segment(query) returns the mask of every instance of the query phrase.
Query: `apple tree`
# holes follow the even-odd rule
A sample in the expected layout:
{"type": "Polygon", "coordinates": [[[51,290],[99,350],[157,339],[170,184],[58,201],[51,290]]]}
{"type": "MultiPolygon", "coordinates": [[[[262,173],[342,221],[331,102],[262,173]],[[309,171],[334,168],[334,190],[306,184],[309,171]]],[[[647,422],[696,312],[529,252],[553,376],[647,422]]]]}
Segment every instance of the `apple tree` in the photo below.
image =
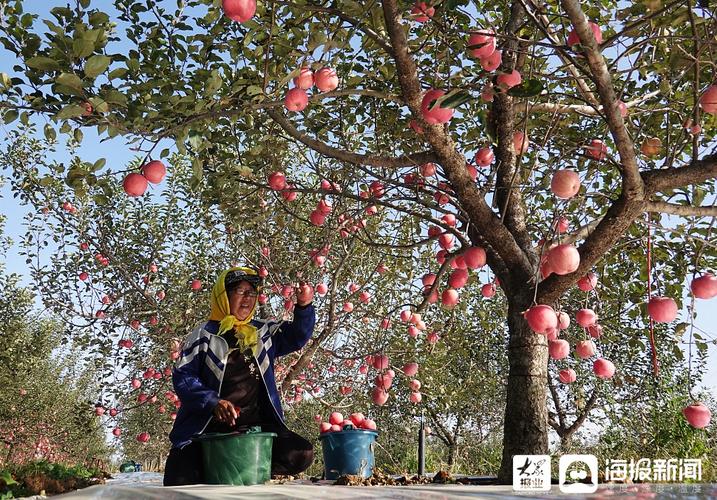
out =
{"type": "MultiPolygon", "coordinates": [[[[523,0],[508,2],[335,2],[329,5],[288,1],[198,0],[171,2],[115,0],[107,13],[91,6],[90,0],[79,0],[73,7],[57,5],[45,17],[26,11],[23,1],[3,3],[0,42],[17,61],[10,74],[2,73],[0,106],[6,123],[47,117],[46,136],[68,133],[81,141],[83,128],[93,127],[101,137],[123,136],[145,157],[125,178],[125,192],[140,196],[152,176],[150,162],[171,154],[163,140],[192,158],[191,183],[209,182],[205,195],[233,215],[262,199],[238,200],[229,196],[237,183],[272,190],[277,205],[302,192],[317,205],[309,214],[305,204],[295,219],[324,229],[317,249],[333,234],[349,240],[355,233],[378,249],[406,252],[441,245],[434,268],[420,271],[437,275],[426,291],[415,294],[413,312],[419,313],[440,299],[444,307],[454,307],[461,298],[469,255],[482,254],[506,300],[504,318],[509,332],[508,363],[501,480],[509,480],[512,454],[548,451],[548,359],[563,359],[572,345],[557,337],[563,311],[587,329],[598,330],[589,307],[566,309],[564,297],[607,256],[618,260],[624,244],[635,240],[648,251],[645,274],[599,278],[631,280],[643,291],[624,299],[651,324],[675,321],[687,275],[693,274],[693,293],[700,298],[714,296],[714,276],[703,273],[714,267],[715,253],[701,243],[710,239],[717,160],[713,152],[717,93],[711,68],[714,22],[710,11],[687,2],[590,5],[571,0],[542,6],[523,0]],[[373,226],[370,220],[383,206],[400,214],[373,226]],[[329,210],[327,199],[352,210],[329,210]],[[674,245],[676,231],[684,245],[674,245]]],[[[90,183],[100,188],[112,183],[103,162],[54,173],[80,189],[90,183]]],[[[611,378],[615,364],[601,356],[593,361],[596,377],[611,378]]],[[[704,406],[689,410],[705,417],[704,406]]],[[[658,347],[650,333],[654,357],[658,347]]]]}

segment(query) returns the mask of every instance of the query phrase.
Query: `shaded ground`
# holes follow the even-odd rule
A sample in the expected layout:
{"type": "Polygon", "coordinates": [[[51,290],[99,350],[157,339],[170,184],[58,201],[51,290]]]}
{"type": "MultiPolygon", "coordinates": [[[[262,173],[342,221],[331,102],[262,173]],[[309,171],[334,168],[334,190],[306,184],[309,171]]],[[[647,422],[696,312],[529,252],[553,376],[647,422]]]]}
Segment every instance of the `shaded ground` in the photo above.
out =
{"type": "Polygon", "coordinates": [[[649,499],[686,498],[698,500],[717,498],[717,484],[683,485],[678,484],[664,485],[645,484],[635,485],[602,485],[594,495],[563,495],[555,484],[550,492],[538,494],[514,492],[511,486],[485,486],[438,484],[431,483],[406,486],[336,486],[333,481],[320,481],[313,483],[308,480],[298,480],[275,484],[248,486],[200,485],[165,488],[161,486],[162,474],[143,472],[138,473],[117,474],[105,484],[55,497],[68,500],[97,499],[102,498],[144,500],[169,499],[173,500],[253,498],[257,499],[284,498],[316,500],[333,499],[356,499],[361,498],[404,499],[412,498],[431,499],[461,498],[510,499],[546,499],[558,496],[567,499],[596,499],[609,497],[614,498],[649,499]]]}

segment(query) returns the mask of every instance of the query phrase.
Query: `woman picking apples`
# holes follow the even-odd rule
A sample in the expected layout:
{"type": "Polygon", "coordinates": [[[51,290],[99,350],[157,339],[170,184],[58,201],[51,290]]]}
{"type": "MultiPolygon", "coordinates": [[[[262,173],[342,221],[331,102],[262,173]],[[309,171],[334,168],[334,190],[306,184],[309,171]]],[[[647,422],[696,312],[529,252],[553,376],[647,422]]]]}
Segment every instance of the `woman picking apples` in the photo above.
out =
{"type": "Polygon", "coordinates": [[[274,373],[275,357],[286,355],[303,347],[312,335],[315,322],[312,286],[302,283],[296,291],[297,297],[293,321],[276,322],[253,318],[263,281],[255,269],[235,267],[221,273],[211,292],[209,321],[199,325],[187,338],[173,372],[173,385],[181,403],[173,428],[169,435],[172,445],[165,467],[164,486],[202,483],[204,479],[201,443],[192,440],[204,432],[238,432],[252,426],[261,426],[263,432],[277,432],[272,449],[271,476],[294,474],[304,471],[313,462],[313,448],[311,443],[286,427],[274,373]]]}

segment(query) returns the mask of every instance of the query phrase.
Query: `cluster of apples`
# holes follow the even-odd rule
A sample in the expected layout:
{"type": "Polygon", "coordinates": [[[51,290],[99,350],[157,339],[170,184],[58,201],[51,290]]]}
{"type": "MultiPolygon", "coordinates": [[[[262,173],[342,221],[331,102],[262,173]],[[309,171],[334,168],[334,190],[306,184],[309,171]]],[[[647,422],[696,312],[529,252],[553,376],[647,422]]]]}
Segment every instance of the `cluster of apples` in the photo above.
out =
{"type": "Polygon", "coordinates": [[[158,184],[162,181],[166,174],[166,167],[160,160],[154,160],[147,163],[141,167],[141,173],[131,172],[123,179],[123,187],[126,194],[131,197],[137,197],[141,196],[146,192],[149,183],[158,184]]]}
{"type": "Polygon", "coordinates": [[[340,412],[332,412],[328,422],[324,422],[321,415],[316,415],[314,418],[317,423],[319,423],[320,433],[338,432],[344,430],[348,425],[352,428],[367,430],[377,430],[376,422],[371,419],[367,418],[361,412],[353,413],[346,419],[340,412]]]}
{"type": "MultiPolygon", "coordinates": [[[[389,358],[385,355],[370,355],[365,358],[366,364],[360,367],[360,373],[365,374],[368,372],[368,366],[372,366],[376,370],[380,372],[374,379],[374,386],[372,390],[372,401],[377,405],[381,406],[385,404],[389,397],[389,390],[393,383],[396,374],[394,370],[390,368],[389,358]]],[[[414,378],[418,371],[419,365],[413,361],[405,364],[401,370],[404,376],[409,377],[408,384],[412,392],[409,397],[410,403],[417,404],[422,401],[422,394],[419,392],[421,387],[421,382],[414,378]]],[[[428,342],[436,343],[439,337],[437,333],[432,332],[435,338],[428,342]]],[[[417,322],[420,322],[420,315],[414,315],[418,318],[417,322]]]]}
{"type": "Polygon", "coordinates": [[[334,90],[338,87],[339,81],[336,71],[330,67],[323,67],[314,73],[309,66],[304,66],[299,69],[299,74],[293,79],[294,87],[287,91],[284,100],[284,105],[287,110],[295,112],[303,111],[307,107],[309,99],[307,91],[315,85],[319,92],[328,92],[334,90]]]}
{"type": "MultiPolygon", "coordinates": [[[[437,263],[442,265],[446,259],[450,259],[450,265],[453,270],[448,279],[448,286],[441,294],[440,300],[443,306],[449,309],[455,307],[459,301],[459,295],[458,290],[466,285],[469,279],[469,270],[476,270],[485,266],[487,257],[483,247],[471,246],[459,253],[449,254],[454,246],[454,235],[436,226],[431,226],[428,230],[428,238],[436,238],[441,249],[436,254],[437,263]]],[[[438,299],[438,291],[429,292],[435,282],[437,276],[433,273],[428,273],[421,278],[424,289],[423,293],[427,296],[428,303],[436,303],[438,299]]],[[[455,225],[454,215],[448,214],[442,219],[450,226],[455,225]]],[[[485,289],[484,296],[491,296],[495,291],[494,286],[491,285],[492,292],[485,289]]]]}

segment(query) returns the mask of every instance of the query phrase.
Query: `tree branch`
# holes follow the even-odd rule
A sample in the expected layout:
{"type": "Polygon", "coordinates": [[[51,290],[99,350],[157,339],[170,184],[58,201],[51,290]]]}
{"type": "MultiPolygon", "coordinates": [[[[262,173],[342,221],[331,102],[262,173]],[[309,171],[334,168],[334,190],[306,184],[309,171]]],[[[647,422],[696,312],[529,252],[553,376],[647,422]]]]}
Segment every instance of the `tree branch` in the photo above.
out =
{"type": "MultiPolygon", "coordinates": [[[[600,114],[602,110],[601,106],[596,107],[589,105],[570,104],[550,103],[535,103],[530,106],[529,112],[542,112],[562,114],[575,114],[587,116],[595,116],[600,114]]],[[[653,91],[638,98],[625,103],[628,109],[632,108],[660,94],[660,91],[653,91]]],[[[518,103],[514,107],[524,106],[524,103],[518,103]]]]}
{"type": "Polygon", "coordinates": [[[395,0],[387,0],[382,3],[387,30],[394,52],[398,78],[404,99],[412,113],[420,122],[424,130],[424,139],[430,144],[450,183],[471,221],[491,246],[499,253],[501,258],[519,280],[526,282],[531,272],[531,264],[511,233],[488,205],[465,168],[465,157],[458,152],[450,134],[440,125],[430,125],[423,120],[420,110],[422,98],[422,93],[416,67],[409,50],[405,32],[400,22],[400,14],[395,0]]]}
{"type": "Polygon", "coordinates": [[[624,195],[631,199],[644,199],[644,187],[642,179],[639,174],[634,143],[629,135],[617,104],[618,100],[614,90],[611,75],[590,28],[578,0],[561,0],[561,3],[577,32],[595,82],[608,126],[617,148],[622,165],[622,190],[624,195]]]}
{"type": "MultiPolygon", "coordinates": [[[[385,51],[392,56],[392,46],[372,28],[359,20],[347,15],[339,9],[319,6],[307,4],[303,2],[299,5],[293,2],[287,1],[277,1],[276,4],[298,8],[305,11],[320,12],[326,13],[330,15],[334,15],[350,24],[363,32],[385,51]]],[[[368,20],[372,17],[367,16],[368,20]]]]}
{"type": "MultiPolygon", "coordinates": [[[[526,225],[527,214],[524,199],[519,187],[523,180],[523,174],[520,167],[520,159],[514,150],[513,142],[514,128],[514,109],[512,104],[513,98],[500,91],[494,98],[491,116],[498,140],[496,151],[496,202],[505,224],[520,246],[525,254],[531,257],[532,241],[526,225]]],[[[513,2],[509,20],[504,29],[505,33],[510,36],[514,34],[519,30],[525,16],[525,9],[517,2],[513,2]]],[[[519,43],[515,40],[509,38],[503,46],[503,62],[501,70],[507,72],[512,71],[516,65],[516,58],[515,53],[519,43]]],[[[533,264],[537,266],[537,255],[533,264]]]]}
{"type": "Polygon", "coordinates": [[[597,401],[598,393],[598,389],[595,387],[588,401],[582,411],[578,417],[566,430],[566,437],[568,437],[574,433],[584,422],[597,401]]]}
{"type": "Polygon", "coordinates": [[[381,168],[393,168],[420,165],[425,163],[437,161],[436,155],[431,152],[424,152],[399,158],[359,154],[333,147],[323,142],[311,137],[307,134],[297,129],[279,110],[267,109],[266,112],[288,135],[312,149],[323,155],[353,164],[368,165],[381,168]]]}
{"type": "Polygon", "coordinates": [[[673,189],[687,185],[698,184],[717,177],[717,155],[711,155],[699,160],[693,161],[689,165],[682,167],[648,171],[641,174],[644,179],[647,195],[662,191],[673,189]]]}
{"type": "Polygon", "coordinates": [[[673,204],[661,201],[646,201],[645,211],[650,212],[655,212],[685,216],[712,217],[717,217],[717,206],[701,206],[681,205],[673,204]]]}

